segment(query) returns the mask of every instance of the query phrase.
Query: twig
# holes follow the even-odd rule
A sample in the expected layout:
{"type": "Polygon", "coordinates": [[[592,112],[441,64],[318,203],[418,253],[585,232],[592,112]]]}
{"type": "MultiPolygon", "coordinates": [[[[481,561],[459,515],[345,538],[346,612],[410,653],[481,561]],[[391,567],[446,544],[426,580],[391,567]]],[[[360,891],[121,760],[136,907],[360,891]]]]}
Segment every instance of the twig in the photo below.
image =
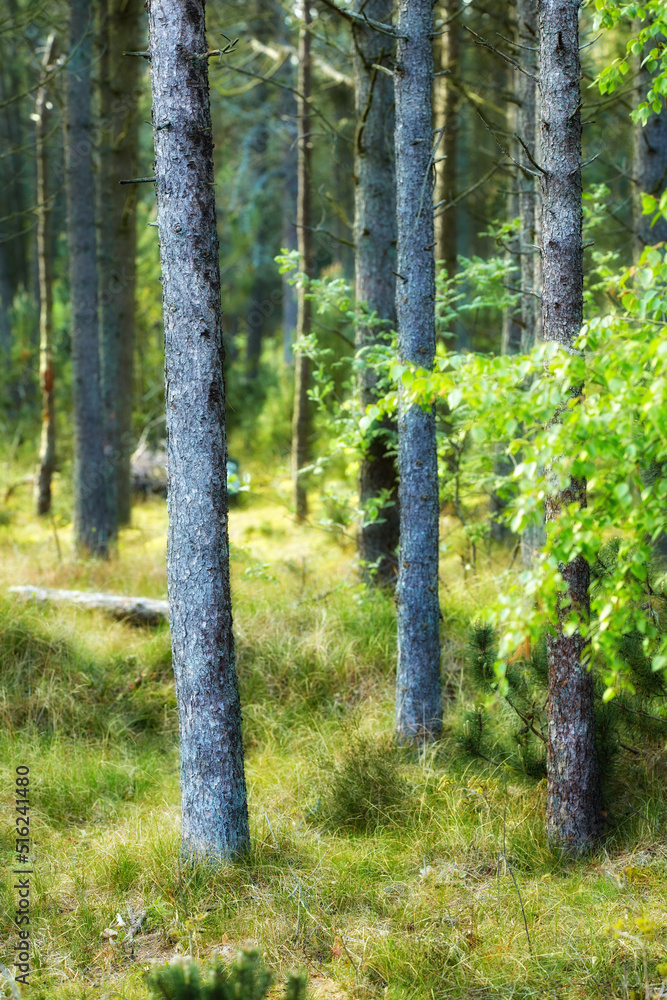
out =
{"type": "Polygon", "coordinates": [[[156,181],[156,177],[142,177],[144,178],[139,178],[123,179],[119,180],[119,184],[123,185],[132,184],[149,183],[153,183],[156,181]]]}
{"type": "Polygon", "coordinates": [[[393,27],[385,25],[364,15],[360,15],[348,10],[344,10],[339,7],[331,0],[320,0],[329,8],[351,23],[370,27],[382,34],[395,38],[399,37],[393,27]]]}
{"type": "Polygon", "coordinates": [[[536,83],[540,83],[538,77],[534,74],[528,71],[515,60],[505,54],[487,41],[466,25],[462,26],[477,39],[476,44],[487,48],[498,55],[536,83]]]}
{"type": "Polygon", "coordinates": [[[506,855],[506,822],[507,800],[507,789],[505,784],[505,800],[503,818],[503,848],[501,853],[509,871],[517,893],[522,913],[524,925],[528,943],[529,951],[532,957],[532,944],[529,932],[525,910],[523,902],[519,888],[511,866],[506,855]]]}

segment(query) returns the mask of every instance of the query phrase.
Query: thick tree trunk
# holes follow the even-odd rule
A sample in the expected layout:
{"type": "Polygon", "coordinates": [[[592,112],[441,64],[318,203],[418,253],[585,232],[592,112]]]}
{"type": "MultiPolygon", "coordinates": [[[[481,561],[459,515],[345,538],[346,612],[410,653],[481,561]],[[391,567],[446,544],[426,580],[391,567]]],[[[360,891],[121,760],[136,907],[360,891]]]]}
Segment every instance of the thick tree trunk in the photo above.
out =
{"type": "MultiPolygon", "coordinates": [[[[49,123],[48,86],[44,84],[38,89],[35,110],[36,132],[37,202],[37,248],[40,302],[40,384],[42,400],[42,424],[40,448],[35,484],[35,503],[37,515],[44,515],[51,511],[51,483],[56,461],[56,443],[53,357],[53,303],[50,225],[49,162],[47,143],[49,123]]],[[[55,34],[48,38],[42,66],[46,74],[55,56],[55,34]]]]}
{"type": "MultiPolygon", "coordinates": [[[[581,170],[581,98],[578,20],[579,0],[539,0],[543,191],[542,235],[543,259],[543,339],[559,344],[570,353],[583,321],[582,193],[581,170]]],[[[587,669],[587,639],[578,631],[569,636],[562,627],[572,605],[586,622],[589,615],[589,567],[582,555],[560,568],[567,586],[567,601],[559,609],[554,633],[547,637],[548,667],[547,828],[550,843],[572,856],[588,849],[601,833],[600,776],[596,749],[592,675],[587,669]]],[[[572,480],[566,489],[546,497],[546,521],[556,521],[564,504],[586,504],[586,482],[572,480]]]]}
{"type": "MultiPolygon", "coordinates": [[[[437,738],[442,728],[438,582],[439,542],[439,493],[434,410],[410,404],[403,387],[399,392],[398,430],[401,525],[397,598],[398,650],[396,701],[397,736],[402,741],[437,738]]],[[[398,351],[400,362],[431,368],[435,355],[433,180],[431,93],[433,77],[432,50],[433,13],[431,0],[399,0],[397,27],[398,38],[395,77],[396,111],[395,151],[396,155],[398,240],[396,298],[398,326],[398,351]]]]}
{"type": "Polygon", "coordinates": [[[69,33],[70,57],[66,67],[66,119],[65,152],[72,319],[72,348],[75,448],[74,491],[74,528],[77,547],[83,552],[105,557],[108,550],[108,533],[99,360],[97,275],[95,239],[95,197],[92,160],[93,138],[91,108],[92,0],[69,0],[69,33]]]}
{"type": "MultiPolygon", "coordinates": [[[[639,256],[645,247],[667,239],[667,220],[661,214],[652,226],[653,215],[643,215],[641,197],[644,192],[659,198],[667,185],[667,113],[664,108],[658,113],[652,113],[645,126],[635,125],[633,130],[634,152],[634,184],[633,198],[635,239],[635,257],[639,256]]],[[[651,75],[647,68],[641,64],[647,54],[645,50],[637,60],[636,73],[637,101],[644,100],[651,85],[651,75]]],[[[655,46],[661,39],[654,39],[651,47],[655,46]]]]}
{"type": "Polygon", "coordinates": [[[156,181],[165,333],[165,381],[167,428],[169,531],[167,563],[172,649],[180,725],[182,825],[182,850],[185,857],[229,858],[250,846],[241,728],[241,713],[235,662],[229,574],[228,514],[221,307],[204,0],[149,0],[149,21],[156,181]]]}
{"type": "Polygon", "coordinates": [[[100,0],[100,74],[102,134],[99,177],[99,230],[98,249],[100,284],[100,325],[101,367],[105,433],[105,449],[110,529],[115,533],[119,525],[129,524],[131,514],[130,456],[133,450],[132,430],[137,188],[133,185],[120,185],[119,180],[137,176],[138,130],[138,100],[140,93],[141,59],[123,57],[123,51],[140,51],[142,0],[100,0]]]}
{"type": "MultiPolygon", "coordinates": [[[[313,247],[311,221],[311,172],[312,152],[311,121],[309,101],[311,90],[311,13],[309,0],[303,0],[303,23],[299,36],[297,116],[298,168],[297,218],[298,244],[302,270],[308,279],[313,276],[313,247]]],[[[292,446],[292,472],[293,500],[297,521],[304,521],[308,512],[306,484],[300,470],[309,462],[312,418],[310,401],[308,395],[310,383],[310,360],[298,345],[299,339],[310,333],[312,309],[310,299],[306,298],[305,289],[299,288],[297,300],[297,341],[295,353],[295,378],[292,446]]]]}
{"type": "MultiPolygon", "coordinates": [[[[377,321],[372,326],[358,325],[355,335],[355,348],[366,355],[375,345],[385,343],[396,324],[395,295],[396,244],[395,175],[393,142],[394,126],[394,87],[391,77],[376,67],[389,64],[393,47],[389,38],[369,27],[353,24],[356,129],[355,146],[355,262],[357,303],[365,305],[377,321]]],[[[375,522],[362,524],[357,538],[363,575],[368,582],[395,583],[398,565],[396,552],[399,542],[398,481],[395,457],[388,453],[397,428],[391,420],[377,421],[369,433],[359,467],[359,495],[361,506],[384,494],[388,502],[375,522]]],[[[374,367],[362,366],[359,378],[360,403],[364,409],[377,399],[377,377],[374,367]]],[[[362,6],[368,17],[379,22],[390,22],[394,0],[371,0],[362,6]]]]}

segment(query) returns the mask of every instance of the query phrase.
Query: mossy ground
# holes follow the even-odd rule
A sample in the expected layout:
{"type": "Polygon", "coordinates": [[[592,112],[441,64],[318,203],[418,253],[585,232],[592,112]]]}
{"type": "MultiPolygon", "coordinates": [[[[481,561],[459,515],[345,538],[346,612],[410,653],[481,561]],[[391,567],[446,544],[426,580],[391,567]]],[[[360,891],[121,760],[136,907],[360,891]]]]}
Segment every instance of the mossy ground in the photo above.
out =
{"type": "MultiPolygon", "coordinates": [[[[482,776],[455,756],[451,732],[467,697],[462,662],[466,625],[496,588],[509,557],[500,552],[473,576],[453,546],[442,567],[444,671],[449,700],[442,743],[409,753],[391,747],[395,626],[391,599],[358,586],[352,541],[314,526],[296,528],[272,485],[231,514],[234,612],[242,693],[253,848],[248,858],[220,869],[180,869],[177,725],[167,628],[140,629],[75,609],[31,607],[7,600],[0,605],[0,842],[2,903],[0,961],[11,968],[14,939],[13,839],[15,766],[30,766],[35,868],[32,884],[33,972],[25,997],[49,1000],[147,997],[144,970],[178,955],[231,958],[241,945],[255,943],[278,974],[304,967],[313,997],[424,998],[658,998],[667,957],[667,816],[658,749],[647,755],[627,795],[627,813],[594,856],[567,866],[549,852],[543,829],[544,785],[526,785],[509,772],[482,776]],[[130,942],[127,928],[145,914],[140,932],[130,942]]],[[[165,597],[166,509],[160,500],[136,505],[132,528],[122,532],[118,553],[107,564],[75,561],[69,528],[60,517],[39,524],[18,491],[5,507],[0,528],[0,588],[26,583],[165,597]]]]}

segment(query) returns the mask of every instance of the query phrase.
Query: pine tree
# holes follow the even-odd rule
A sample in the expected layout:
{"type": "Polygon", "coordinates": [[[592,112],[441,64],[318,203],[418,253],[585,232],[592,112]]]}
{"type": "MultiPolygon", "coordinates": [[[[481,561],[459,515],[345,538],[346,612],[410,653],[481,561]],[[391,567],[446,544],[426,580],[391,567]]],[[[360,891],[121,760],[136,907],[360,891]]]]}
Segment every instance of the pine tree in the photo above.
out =
{"type": "MultiPolygon", "coordinates": [[[[583,308],[582,186],[581,169],[581,97],[578,17],[580,0],[539,0],[542,181],[542,264],[543,278],[542,309],[544,338],[571,352],[582,325],[583,308]]],[[[573,606],[586,625],[590,612],[589,589],[590,569],[582,554],[561,569],[567,588],[567,598],[558,606],[556,632],[547,639],[549,669],[547,827],[550,842],[569,854],[577,854],[591,847],[601,832],[600,785],[593,708],[593,680],[587,668],[588,650],[586,638],[580,629],[569,635],[563,628],[573,606]]],[[[572,504],[586,505],[586,482],[572,479],[564,490],[555,489],[545,500],[546,521],[557,522],[562,505],[572,504]]],[[[581,387],[572,393],[581,395],[581,387]]]]}
{"type": "MultiPolygon", "coordinates": [[[[299,35],[297,102],[298,180],[297,203],[297,238],[302,270],[307,279],[313,277],[313,256],[311,214],[311,198],[312,150],[310,100],[311,88],[311,17],[310,0],[303,0],[303,21],[299,35]]],[[[308,511],[306,486],[301,472],[309,460],[312,423],[311,403],[308,394],[310,386],[310,358],[298,345],[299,340],[311,332],[312,303],[303,287],[298,290],[297,307],[297,345],[295,353],[294,390],[294,407],[292,433],[292,479],[293,499],[297,521],[304,521],[308,511]]]]}
{"type": "Polygon", "coordinates": [[[222,327],[206,35],[204,0],[150,0],[149,21],[156,182],[165,336],[165,385],[167,428],[169,525],[167,563],[172,651],[180,725],[182,829],[182,850],[185,857],[228,858],[248,849],[249,835],[239,694],[235,663],[229,572],[228,508],[222,327]]]}
{"type": "MultiPolygon", "coordinates": [[[[264,1000],[267,994],[273,978],[264,966],[260,952],[254,950],[242,951],[236,961],[228,968],[221,965],[210,968],[203,976],[199,967],[192,962],[179,961],[160,969],[149,978],[149,986],[154,997],[164,1000],[264,1000]]],[[[306,979],[304,974],[292,974],[288,976],[281,1000],[306,1000],[306,979]]]]}
{"type": "MultiPolygon", "coordinates": [[[[394,118],[394,90],[392,78],[382,70],[388,68],[393,48],[391,39],[367,24],[357,22],[352,25],[354,51],[356,132],[355,141],[355,265],[357,301],[365,306],[373,320],[370,324],[358,323],[355,335],[355,347],[365,355],[359,378],[360,403],[364,409],[376,400],[378,392],[376,371],[369,362],[369,353],[375,345],[386,343],[389,331],[395,327],[396,197],[393,140],[394,118]]],[[[397,570],[396,552],[399,540],[398,482],[395,457],[392,452],[396,434],[395,422],[385,418],[372,427],[365,442],[359,470],[359,496],[361,507],[379,497],[386,496],[386,503],[376,521],[362,523],[358,537],[359,554],[367,580],[384,584],[395,582],[397,570]]],[[[358,5],[372,21],[390,24],[394,0],[372,0],[358,5]]]]}
{"type": "Polygon", "coordinates": [[[69,0],[69,38],[70,54],[66,67],[66,115],[65,148],[71,301],[72,307],[72,349],[75,449],[74,490],[74,520],[76,545],[82,553],[105,557],[108,550],[108,526],[100,378],[98,323],[98,295],[95,238],[95,198],[93,168],[93,124],[91,104],[92,16],[93,10],[91,0],[69,0]]]}
{"type": "MultiPolygon", "coordinates": [[[[49,88],[46,82],[38,88],[35,108],[37,180],[37,246],[39,281],[40,317],[40,383],[42,399],[42,424],[38,465],[35,480],[34,496],[37,515],[45,515],[51,511],[51,484],[56,462],[55,404],[53,354],[53,281],[52,250],[50,244],[51,222],[51,211],[49,185],[49,154],[47,142],[50,114],[49,88]]],[[[42,63],[43,72],[47,74],[55,58],[55,34],[51,34],[47,40],[42,63]]]]}
{"type": "MultiPolygon", "coordinates": [[[[397,592],[398,654],[396,686],[396,724],[399,741],[438,738],[442,728],[438,579],[439,547],[439,493],[434,409],[411,404],[403,386],[399,393],[398,431],[399,451],[399,499],[401,515],[398,587],[397,592]]],[[[431,368],[435,352],[435,280],[433,212],[432,53],[433,12],[431,0],[399,0],[396,33],[398,37],[395,75],[397,208],[398,223],[396,305],[398,324],[398,353],[401,363],[431,368]]]]}

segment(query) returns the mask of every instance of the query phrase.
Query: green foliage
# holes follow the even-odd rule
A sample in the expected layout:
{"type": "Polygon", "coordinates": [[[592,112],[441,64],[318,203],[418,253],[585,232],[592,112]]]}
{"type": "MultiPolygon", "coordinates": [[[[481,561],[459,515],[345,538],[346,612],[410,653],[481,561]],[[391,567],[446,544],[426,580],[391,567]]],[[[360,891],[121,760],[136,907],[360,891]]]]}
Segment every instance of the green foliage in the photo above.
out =
{"type": "MultiPolygon", "coordinates": [[[[263,964],[261,953],[255,949],[241,952],[232,966],[214,965],[203,973],[193,961],[180,960],[155,972],[148,980],[153,997],[165,1000],[264,1000],[272,983],[272,977],[263,964]]],[[[306,1000],[306,974],[293,974],[288,977],[282,1000],[306,1000]]]]}
{"type": "MultiPolygon", "coordinates": [[[[546,636],[542,635],[536,644],[524,643],[504,665],[505,682],[502,700],[499,704],[491,698],[496,686],[495,664],[497,647],[497,631],[487,623],[476,622],[469,631],[467,666],[477,706],[466,713],[455,737],[462,756],[476,759],[487,769],[506,768],[529,779],[540,779],[546,775],[547,715],[547,669],[546,636]]],[[[667,734],[667,682],[663,674],[652,670],[650,659],[643,653],[641,633],[633,632],[619,637],[619,655],[626,663],[626,678],[634,693],[625,692],[612,701],[604,701],[604,688],[595,681],[596,742],[605,797],[610,807],[618,797],[618,778],[625,780],[635,763],[647,749],[661,744],[667,734]]],[[[612,569],[619,550],[619,542],[612,542],[602,547],[593,572],[594,590],[612,569]]]]}
{"type": "MultiPolygon", "coordinates": [[[[432,372],[394,364],[391,373],[421,406],[441,399],[447,403],[452,434],[467,436],[476,445],[474,475],[478,483],[487,480],[508,501],[504,517],[516,534],[541,521],[545,497],[562,491],[573,477],[588,482],[588,505],[582,509],[572,504],[547,526],[547,544],[531,568],[503,590],[494,608],[493,621],[503,629],[498,669],[503,676],[503,656],[530,634],[534,642],[554,618],[566,590],[560,567],[581,554],[593,565],[610,534],[619,537],[617,558],[591,595],[591,621],[586,621],[571,607],[565,630],[579,629],[590,638],[592,652],[602,665],[607,697],[632,688],[619,647],[619,636],[639,632],[643,650],[655,671],[667,666],[667,641],[654,622],[653,603],[667,596],[662,574],[647,578],[654,547],[667,528],[667,348],[662,330],[667,306],[667,259],[664,251],[652,247],[644,252],[638,266],[607,282],[607,290],[615,305],[613,312],[588,320],[572,353],[554,344],[540,344],[530,356],[498,357],[441,353],[432,372]],[[509,473],[499,476],[496,463],[499,448],[507,457],[509,473]],[[583,384],[586,390],[583,399],[571,390],[583,384]]],[[[395,389],[383,405],[393,408],[395,389]]]]}
{"type": "Polygon", "coordinates": [[[366,831],[395,821],[408,796],[409,788],[402,771],[398,748],[388,740],[361,731],[357,728],[351,728],[344,732],[342,744],[335,756],[322,762],[325,781],[320,802],[320,813],[330,827],[366,831]]]}
{"type": "Polygon", "coordinates": [[[667,13],[663,0],[646,0],[642,3],[625,0],[595,0],[596,16],[596,25],[609,30],[621,23],[633,25],[638,21],[641,25],[634,30],[627,43],[625,56],[617,59],[610,65],[603,68],[598,77],[598,84],[602,94],[611,94],[620,87],[629,73],[632,60],[641,56],[643,65],[652,77],[651,84],[645,98],[631,114],[634,122],[645,125],[651,113],[661,113],[667,94],[667,53],[660,37],[667,31],[667,13]]]}

